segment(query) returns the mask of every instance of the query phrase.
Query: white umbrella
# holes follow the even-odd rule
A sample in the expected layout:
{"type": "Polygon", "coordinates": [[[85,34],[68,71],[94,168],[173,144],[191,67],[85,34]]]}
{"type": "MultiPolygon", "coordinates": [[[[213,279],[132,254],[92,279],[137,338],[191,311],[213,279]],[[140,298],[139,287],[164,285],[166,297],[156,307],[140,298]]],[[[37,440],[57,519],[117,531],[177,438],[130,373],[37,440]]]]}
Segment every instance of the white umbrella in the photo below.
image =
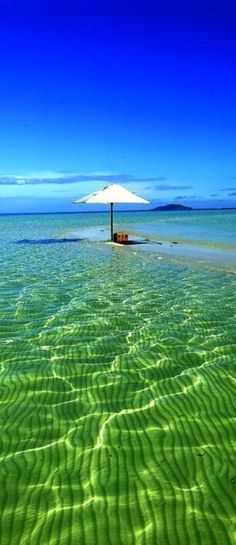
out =
{"type": "Polygon", "coordinates": [[[81,203],[94,204],[110,204],[111,218],[111,241],[113,241],[113,204],[132,204],[149,204],[150,201],[136,195],[125,188],[118,184],[109,184],[102,189],[98,191],[88,195],[78,200],[74,201],[76,205],[81,203]]]}

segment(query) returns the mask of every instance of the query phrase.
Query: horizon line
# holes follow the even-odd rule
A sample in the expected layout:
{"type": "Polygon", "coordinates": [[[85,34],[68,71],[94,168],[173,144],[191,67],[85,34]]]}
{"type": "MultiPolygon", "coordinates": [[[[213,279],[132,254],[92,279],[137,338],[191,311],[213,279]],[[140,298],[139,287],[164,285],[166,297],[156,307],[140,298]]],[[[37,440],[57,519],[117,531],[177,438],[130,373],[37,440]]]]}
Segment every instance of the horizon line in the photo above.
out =
{"type": "MultiPolygon", "coordinates": [[[[0,212],[0,216],[9,216],[42,215],[49,215],[72,214],[107,214],[110,210],[99,210],[95,211],[80,211],[76,212],[72,211],[56,211],[50,212],[46,211],[30,212],[0,212]]],[[[131,210],[117,210],[117,213],[127,213],[152,212],[150,211],[159,212],[183,212],[206,211],[211,211],[236,210],[236,207],[207,207],[205,208],[194,208],[174,210],[167,210],[169,209],[163,210],[153,209],[131,210]]]]}

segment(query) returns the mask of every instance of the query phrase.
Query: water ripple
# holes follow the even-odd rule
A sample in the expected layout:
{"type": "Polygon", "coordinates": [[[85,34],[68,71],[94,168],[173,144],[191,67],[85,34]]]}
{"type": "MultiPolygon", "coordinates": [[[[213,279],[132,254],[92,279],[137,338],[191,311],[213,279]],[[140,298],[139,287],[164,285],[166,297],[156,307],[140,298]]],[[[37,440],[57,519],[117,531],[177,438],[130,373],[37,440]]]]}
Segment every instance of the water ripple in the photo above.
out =
{"type": "Polygon", "coordinates": [[[104,539],[111,545],[151,545],[157,543],[165,545],[229,545],[233,543],[233,530],[235,479],[234,459],[235,427],[236,286],[235,275],[198,267],[164,262],[151,255],[145,257],[117,250],[109,246],[83,245],[31,245],[7,246],[1,281],[0,363],[1,381],[0,450],[2,545],[66,544],[104,545],[104,539]]]}

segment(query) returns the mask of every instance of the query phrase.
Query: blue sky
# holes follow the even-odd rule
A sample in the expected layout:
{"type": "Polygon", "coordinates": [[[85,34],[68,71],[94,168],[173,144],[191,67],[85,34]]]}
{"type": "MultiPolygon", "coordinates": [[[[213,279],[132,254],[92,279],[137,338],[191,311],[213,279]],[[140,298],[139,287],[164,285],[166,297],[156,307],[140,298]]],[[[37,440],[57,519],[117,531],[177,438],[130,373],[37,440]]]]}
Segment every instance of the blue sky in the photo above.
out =
{"type": "Polygon", "coordinates": [[[0,0],[0,106],[0,212],[78,211],[72,201],[113,181],[117,182],[153,201],[155,205],[177,202],[195,207],[222,206],[236,206],[236,73],[235,69],[236,47],[236,3],[232,1],[200,0],[112,1],[44,1],[31,3],[22,1],[0,0]]]}

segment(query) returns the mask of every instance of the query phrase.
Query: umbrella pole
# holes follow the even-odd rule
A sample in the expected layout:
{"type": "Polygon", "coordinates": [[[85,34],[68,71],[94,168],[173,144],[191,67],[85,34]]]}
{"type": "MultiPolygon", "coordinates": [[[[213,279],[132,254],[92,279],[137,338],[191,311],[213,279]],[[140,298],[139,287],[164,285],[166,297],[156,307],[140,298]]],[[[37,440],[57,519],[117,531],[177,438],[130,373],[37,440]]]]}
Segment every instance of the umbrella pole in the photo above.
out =
{"type": "Polygon", "coordinates": [[[111,209],[110,208],[111,216],[111,240],[112,242],[114,237],[113,234],[113,203],[110,203],[111,209]]]}

